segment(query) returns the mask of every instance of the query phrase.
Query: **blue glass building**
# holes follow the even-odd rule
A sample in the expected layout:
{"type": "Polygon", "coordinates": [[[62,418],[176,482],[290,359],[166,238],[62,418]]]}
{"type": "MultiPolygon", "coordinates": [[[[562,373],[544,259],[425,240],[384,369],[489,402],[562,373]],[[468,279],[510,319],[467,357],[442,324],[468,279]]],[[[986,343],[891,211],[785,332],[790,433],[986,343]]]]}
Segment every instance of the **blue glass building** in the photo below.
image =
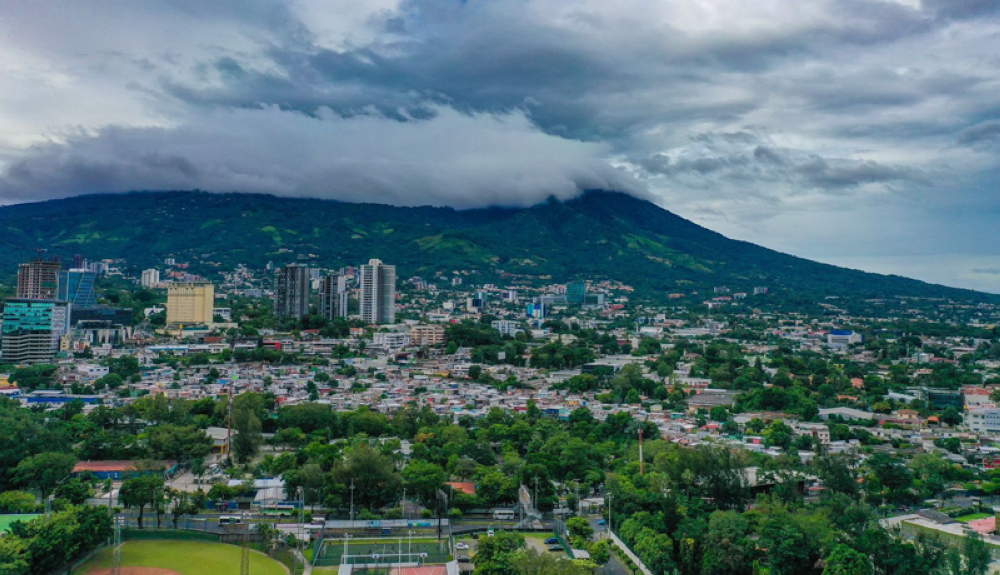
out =
{"type": "Polygon", "coordinates": [[[59,271],[57,295],[58,300],[70,303],[75,307],[92,307],[97,305],[95,286],[97,272],[81,269],[72,269],[59,271]]]}

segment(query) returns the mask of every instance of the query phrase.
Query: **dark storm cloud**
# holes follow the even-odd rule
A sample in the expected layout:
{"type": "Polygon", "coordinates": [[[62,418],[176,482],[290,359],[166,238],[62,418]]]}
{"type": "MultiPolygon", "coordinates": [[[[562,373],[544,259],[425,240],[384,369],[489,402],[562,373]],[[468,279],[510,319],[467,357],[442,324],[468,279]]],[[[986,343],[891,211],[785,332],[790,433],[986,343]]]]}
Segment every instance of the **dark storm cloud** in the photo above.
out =
{"type": "Polygon", "coordinates": [[[1000,121],[987,121],[966,129],[959,133],[958,138],[959,143],[965,145],[972,145],[984,142],[1000,140],[1000,121]]]}
{"type": "Polygon", "coordinates": [[[966,19],[992,15],[1000,13],[1000,4],[993,0],[923,0],[922,4],[924,8],[934,12],[942,18],[957,19],[966,19]]]}
{"type": "Polygon", "coordinates": [[[914,168],[883,164],[875,161],[840,158],[827,158],[797,150],[778,148],[759,135],[744,131],[733,133],[707,133],[691,137],[696,147],[686,149],[675,157],[660,152],[643,159],[636,163],[652,176],[679,179],[694,176],[706,187],[722,187],[744,185],[748,182],[765,182],[790,186],[798,193],[809,191],[832,194],[861,189],[867,185],[921,184],[926,182],[926,176],[914,168]]]}

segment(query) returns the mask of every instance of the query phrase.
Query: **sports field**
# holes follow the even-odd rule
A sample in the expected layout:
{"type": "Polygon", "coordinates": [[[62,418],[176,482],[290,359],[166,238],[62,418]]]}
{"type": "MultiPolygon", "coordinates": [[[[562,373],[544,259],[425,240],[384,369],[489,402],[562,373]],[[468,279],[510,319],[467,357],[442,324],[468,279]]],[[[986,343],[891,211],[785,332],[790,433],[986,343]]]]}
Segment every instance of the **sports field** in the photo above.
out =
{"type": "Polygon", "coordinates": [[[0,533],[8,533],[11,524],[16,521],[22,521],[27,522],[39,516],[38,514],[0,514],[0,533]]]}
{"type": "Polygon", "coordinates": [[[325,539],[322,543],[319,554],[313,564],[318,567],[338,566],[344,559],[345,552],[352,557],[348,561],[354,563],[399,562],[444,563],[449,558],[450,550],[447,541],[430,538],[415,538],[411,540],[404,537],[395,539],[385,538],[366,538],[350,539],[346,547],[343,539],[325,539]]]}
{"type": "MultiPolygon", "coordinates": [[[[126,542],[122,549],[122,567],[145,567],[162,569],[181,575],[239,575],[241,563],[241,548],[234,545],[195,541],[151,540],[126,542]]],[[[255,575],[287,575],[288,571],[284,566],[259,552],[251,551],[250,560],[251,572],[255,575]]],[[[112,550],[108,547],[73,573],[81,575],[97,575],[110,572],[105,570],[112,566],[112,550]]]]}

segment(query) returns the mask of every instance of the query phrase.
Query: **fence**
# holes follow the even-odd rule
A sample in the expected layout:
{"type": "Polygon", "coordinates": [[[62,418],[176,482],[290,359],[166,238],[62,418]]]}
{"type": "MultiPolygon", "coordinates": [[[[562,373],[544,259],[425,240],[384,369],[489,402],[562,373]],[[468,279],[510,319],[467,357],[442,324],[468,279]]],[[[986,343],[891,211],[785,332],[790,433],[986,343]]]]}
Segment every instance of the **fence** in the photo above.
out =
{"type": "Polygon", "coordinates": [[[653,575],[652,571],[646,567],[636,554],[633,553],[629,547],[612,532],[608,530],[608,533],[613,543],[623,551],[640,569],[644,575],[653,575]]]}
{"type": "Polygon", "coordinates": [[[139,529],[127,528],[122,531],[122,540],[190,540],[220,542],[220,534],[214,533],[182,529],[162,528],[161,529],[149,528],[139,529]]]}
{"type": "Polygon", "coordinates": [[[105,544],[101,544],[75,561],[67,568],[61,568],[54,573],[58,574],[67,573],[75,573],[80,567],[107,547],[105,544]]]}
{"type": "MultiPolygon", "coordinates": [[[[225,532],[225,527],[219,525],[218,519],[213,519],[182,517],[177,524],[177,530],[182,530],[197,531],[209,533],[220,533],[225,532]]],[[[143,530],[173,530],[173,518],[169,515],[162,515],[160,523],[161,527],[157,527],[156,517],[155,514],[146,514],[143,518],[143,530]]],[[[138,529],[138,520],[136,516],[126,516],[124,527],[127,529],[138,529]]]]}
{"type": "Polygon", "coordinates": [[[565,522],[559,519],[555,520],[553,531],[560,544],[569,556],[573,558],[573,549],[568,530],[566,527],[565,522]]]}
{"type": "Polygon", "coordinates": [[[255,543],[251,544],[251,548],[264,553],[273,559],[283,564],[288,570],[291,575],[299,575],[303,573],[305,568],[303,562],[297,559],[293,550],[283,541],[276,539],[267,545],[260,543],[255,543]]]}
{"type": "Polygon", "coordinates": [[[451,557],[449,540],[429,541],[425,539],[413,540],[406,538],[386,538],[370,539],[352,538],[348,540],[340,539],[324,539],[316,544],[313,562],[313,566],[331,566],[343,564],[371,565],[378,564],[438,564],[447,562],[451,557]]]}

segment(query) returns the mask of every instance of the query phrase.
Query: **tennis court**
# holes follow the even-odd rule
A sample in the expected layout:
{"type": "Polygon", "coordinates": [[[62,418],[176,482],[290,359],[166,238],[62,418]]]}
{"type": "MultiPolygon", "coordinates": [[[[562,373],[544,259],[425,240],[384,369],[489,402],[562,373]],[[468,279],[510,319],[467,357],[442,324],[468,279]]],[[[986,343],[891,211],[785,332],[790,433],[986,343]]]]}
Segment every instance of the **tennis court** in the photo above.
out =
{"type": "MultiPolygon", "coordinates": [[[[346,563],[358,565],[375,565],[399,563],[431,564],[444,563],[449,559],[450,551],[447,540],[410,540],[403,538],[399,539],[351,539],[346,541],[342,539],[325,539],[319,543],[314,562],[314,566],[331,566],[346,563]]],[[[397,575],[430,575],[421,572],[397,575]]]]}

